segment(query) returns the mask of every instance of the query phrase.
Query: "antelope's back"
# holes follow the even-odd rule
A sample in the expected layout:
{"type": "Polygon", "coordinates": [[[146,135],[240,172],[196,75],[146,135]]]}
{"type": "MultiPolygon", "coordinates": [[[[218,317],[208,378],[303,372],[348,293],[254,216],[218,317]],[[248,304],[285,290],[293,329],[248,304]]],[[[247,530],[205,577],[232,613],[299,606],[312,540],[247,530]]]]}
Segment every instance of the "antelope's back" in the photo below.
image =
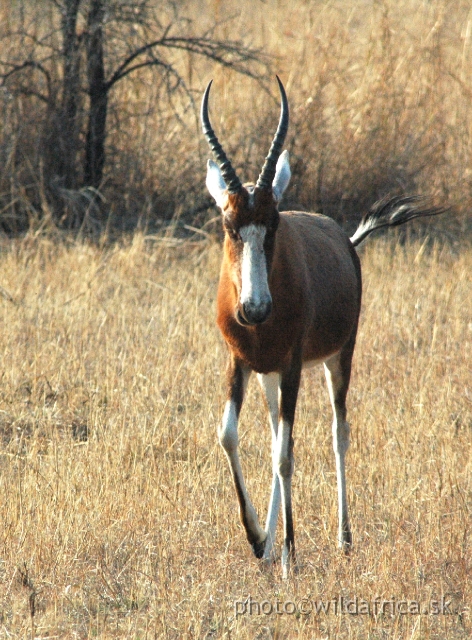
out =
{"type": "Polygon", "coordinates": [[[280,274],[273,274],[278,281],[284,283],[281,288],[292,287],[291,295],[298,312],[304,316],[303,361],[323,359],[339,350],[356,330],[360,309],[362,283],[359,258],[347,235],[334,220],[323,215],[298,212],[285,212],[280,214],[280,222],[277,234],[276,256],[274,256],[274,271],[280,269],[280,274]]]}

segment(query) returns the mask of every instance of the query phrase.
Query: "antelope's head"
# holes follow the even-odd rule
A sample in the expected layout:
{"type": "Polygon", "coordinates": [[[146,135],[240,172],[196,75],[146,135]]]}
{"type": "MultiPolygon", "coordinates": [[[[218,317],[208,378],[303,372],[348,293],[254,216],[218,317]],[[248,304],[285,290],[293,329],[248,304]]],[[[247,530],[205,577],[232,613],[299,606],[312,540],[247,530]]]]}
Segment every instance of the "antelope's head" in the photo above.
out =
{"type": "Polygon", "coordinates": [[[281,98],[281,113],[279,123],[270,149],[256,184],[242,184],[212,129],[208,114],[208,98],[212,82],[208,85],[203,98],[201,110],[201,121],[204,134],[217,161],[208,160],[206,186],[222,212],[225,235],[225,252],[231,264],[232,278],[238,294],[238,301],[234,316],[241,325],[254,325],[261,324],[269,318],[272,308],[272,299],[269,287],[269,277],[274,249],[276,233],[279,221],[278,204],[288,184],[291,175],[287,151],[281,152],[288,128],[289,118],[288,102],[284,88],[279,78],[277,77],[281,98]]]}

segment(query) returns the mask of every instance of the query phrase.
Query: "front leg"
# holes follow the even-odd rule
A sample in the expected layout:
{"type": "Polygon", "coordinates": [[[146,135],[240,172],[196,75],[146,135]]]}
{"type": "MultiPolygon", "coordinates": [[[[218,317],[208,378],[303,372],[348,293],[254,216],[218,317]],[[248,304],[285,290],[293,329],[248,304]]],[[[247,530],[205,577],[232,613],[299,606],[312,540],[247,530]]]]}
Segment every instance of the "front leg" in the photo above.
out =
{"type": "Polygon", "coordinates": [[[249,497],[245,484],[241,468],[238,452],[238,420],[247,384],[251,371],[231,355],[227,373],[228,396],[219,433],[219,441],[225,452],[229,463],[238,499],[240,518],[246,532],[247,538],[257,558],[263,558],[265,542],[267,535],[261,527],[254,507],[249,497]]]}
{"type": "Polygon", "coordinates": [[[281,488],[282,505],[284,532],[284,542],[282,554],[282,563],[283,579],[288,578],[291,567],[295,562],[295,551],[291,491],[291,483],[294,465],[293,454],[293,438],[292,434],[301,373],[301,353],[296,352],[293,356],[289,367],[282,372],[280,389],[281,393],[280,408],[280,422],[278,430],[276,455],[278,467],[278,475],[281,488]]]}
{"type": "Polygon", "coordinates": [[[275,558],[275,543],[277,524],[281,500],[280,489],[280,484],[278,474],[278,456],[277,443],[279,412],[279,397],[280,376],[279,372],[274,372],[267,374],[258,374],[259,382],[266,398],[272,435],[272,466],[273,472],[271,493],[268,510],[265,529],[267,536],[264,552],[264,561],[268,564],[272,562],[275,558]]]}

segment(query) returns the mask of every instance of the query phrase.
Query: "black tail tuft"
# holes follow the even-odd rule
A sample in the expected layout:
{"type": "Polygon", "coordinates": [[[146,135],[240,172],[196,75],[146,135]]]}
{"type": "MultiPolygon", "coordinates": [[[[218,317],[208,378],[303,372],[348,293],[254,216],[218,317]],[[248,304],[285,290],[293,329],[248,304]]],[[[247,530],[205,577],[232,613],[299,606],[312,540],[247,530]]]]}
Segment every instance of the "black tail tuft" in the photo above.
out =
{"type": "Polygon", "coordinates": [[[368,212],[362,219],[358,228],[354,234],[350,239],[353,245],[357,246],[372,232],[377,229],[388,226],[388,227],[401,225],[414,218],[437,215],[442,214],[450,209],[432,206],[423,208],[420,204],[425,203],[425,198],[418,196],[397,196],[389,199],[383,199],[375,203],[368,212]]]}

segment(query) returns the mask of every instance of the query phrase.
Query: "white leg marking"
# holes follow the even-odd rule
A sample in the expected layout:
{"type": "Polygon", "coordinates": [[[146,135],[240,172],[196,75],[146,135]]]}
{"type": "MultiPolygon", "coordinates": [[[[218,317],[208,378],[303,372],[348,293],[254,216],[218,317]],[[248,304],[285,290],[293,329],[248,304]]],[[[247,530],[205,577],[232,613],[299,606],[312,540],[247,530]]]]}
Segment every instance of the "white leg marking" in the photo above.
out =
{"type": "Polygon", "coordinates": [[[264,560],[267,562],[273,562],[275,554],[274,550],[276,535],[276,531],[281,499],[280,484],[278,474],[277,440],[279,408],[279,393],[280,375],[277,371],[266,375],[258,374],[258,380],[267,400],[272,437],[272,462],[273,472],[271,493],[268,510],[265,528],[267,535],[267,539],[264,551],[264,560]]]}
{"type": "Polygon", "coordinates": [[[241,266],[241,290],[240,303],[256,310],[262,307],[266,307],[271,301],[271,297],[269,289],[266,259],[264,249],[264,241],[266,233],[266,228],[262,225],[250,224],[240,228],[240,235],[243,242],[243,252],[241,266]]]}
{"type": "Polygon", "coordinates": [[[231,400],[228,400],[226,404],[219,433],[219,440],[221,445],[227,454],[236,450],[239,442],[238,437],[238,420],[235,403],[231,400]]]}
{"type": "Polygon", "coordinates": [[[349,446],[349,425],[345,419],[341,409],[336,404],[335,399],[336,391],[342,383],[341,371],[339,364],[339,356],[336,355],[324,363],[325,374],[334,415],[332,426],[333,443],[333,447],[335,455],[337,480],[338,504],[338,545],[343,548],[345,544],[343,526],[348,523],[348,513],[345,468],[345,456],[349,446]]]}
{"type": "MultiPolygon", "coordinates": [[[[293,460],[290,454],[290,445],[289,441],[291,429],[290,425],[282,419],[279,424],[276,449],[277,471],[281,488],[281,492],[282,510],[284,522],[284,536],[286,539],[288,526],[287,515],[292,512],[291,495],[291,484],[293,468],[293,460]]],[[[287,579],[290,571],[290,558],[289,551],[286,546],[286,541],[284,540],[282,555],[282,567],[283,579],[287,579]]]]}
{"type": "Polygon", "coordinates": [[[238,418],[235,404],[233,400],[228,400],[225,407],[222,423],[219,433],[219,441],[225,452],[229,462],[235,484],[239,487],[244,499],[245,509],[245,513],[240,515],[246,520],[247,525],[253,534],[257,542],[263,542],[266,537],[266,533],[261,527],[258,520],[257,514],[248,494],[245,484],[238,453],[238,418]]]}

